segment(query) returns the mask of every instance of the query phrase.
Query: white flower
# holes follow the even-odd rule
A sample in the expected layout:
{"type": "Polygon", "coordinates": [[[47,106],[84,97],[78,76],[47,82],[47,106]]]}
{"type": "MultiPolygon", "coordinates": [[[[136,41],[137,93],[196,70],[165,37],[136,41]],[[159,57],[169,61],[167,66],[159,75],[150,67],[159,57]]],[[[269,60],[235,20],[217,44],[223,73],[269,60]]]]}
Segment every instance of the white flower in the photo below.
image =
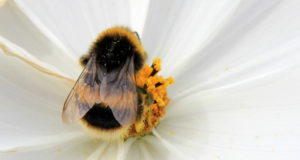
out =
{"type": "MultiPolygon", "coordinates": [[[[233,160],[237,159],[250,160],[282,159],[295,160],[300,158],[300,97],[300,1],[259,0],[241,1],[236,0],[170,1],[142,1],[138,0],[124,1],[72,1],[50,0],[52,1],[20,0],[11,0],[0,8],[0,138],[0,160],[31,159],[99,159],[103,160],[116,159],[123,160],[148,159],[188,159],[215,160],[222,159],[233,160]],[[77,62],[79,56],[87,52],[90,43],[101,31],[115,25],[128,26],[139,33],[143,44],[148,53],[148,63],[156,57],[162,57],[162,75],[173,76],[176,83],[170,87],[169,94],[172,100],[167,109],[166,115],[152,134],[141,138],[131,138],[124,143],[96,142],[89,138],[78,128],[64,125],[61,121],[61,112],[63,103],[72,85],[68,80],[76,79],[81,70],[77,62]]],[[[0,6],[6,2],[0,0],[0,6]]]]}

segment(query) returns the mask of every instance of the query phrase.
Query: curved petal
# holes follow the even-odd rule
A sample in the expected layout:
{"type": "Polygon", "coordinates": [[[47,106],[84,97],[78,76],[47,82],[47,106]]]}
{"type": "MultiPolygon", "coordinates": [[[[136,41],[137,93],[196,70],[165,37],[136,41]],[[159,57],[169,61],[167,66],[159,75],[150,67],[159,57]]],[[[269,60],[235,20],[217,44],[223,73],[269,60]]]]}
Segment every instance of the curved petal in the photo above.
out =
{"type": "Polygon", "coordinates": [[[69,160],[67,159],[78,160],[87,159],[91,152],[97,148],[98,144],[89,139],[81,137],[72,140],[66,143],[63,143],[58,145],[52,146],[46,149],[40,149],[35,151],[27,152],[16,152],[4,153],[0,153],[0,159],[10,160],[14,160],[18,159],[27,160],[37,159],[50,160],[56,159],[61,160],[69,160]]]}
{"type": "Polygon", "coordinates": [[[130,10],[133,8],[146,8],[147,3],[137,3],[133,4],[135,1],[130,1],[133,3],[128,3],[128,1],[110,1],[100,0],[83,1],[85,0],[67,1],[54,0],[52,1],[42,0],[38,3],[34,0],[29,0],[25,3],[21,0],[16,2],[29,9],[24,13],[30,12],[34,13],[42,23],[49,28],[52,33],[62,41],[65,46],[78,56],[87,53],[89,47],[92,41],[97,37],[98,33],[109,27],[119,25],[131,27],[134,30],[141,30],[143,25],[143,20],[139,21],[140,22],[134,20],[145,17],[145,13],[133,16],[134,22],[131,22],[131,17],[129,16],[141,10],[136,9],[130,10]]]}
{"type": "Polygon", "coordinates": [[[153,160],[153,159],[158,160],[163,160],[172,158],[173,159],[179,159],[175,157],[163,146],[162,145],[160,140],[153,136],[144,136],[146,137],[138,138],[130,138],[128,139],[124,142],[119,141],[115,142],[100,142],[99,145],[96,150],[95,150],[88,155],[87,160],[105,159],[126,160],[134,160],[138,159],[153,160]]]}
{"type": "Polygon", "coordinates": [[[133,141],[131,140],[127,141],[125,143],[121,141],[111,142],[100,142],[100,144],[97,149],[88,156],[87,160],[107,159],[122,160],[124,160],[125,156],[126,153],[133,141]]]}
{"type": "Polygon", "coordinates": [[[51,35],[47,29],[37,21],[33,14],[25,14],[17,4],[13,1],[8,1],[6,5],[0,9],[0,19],[1,23],[0,28],[0,35],[1,35],[25,49],[39,59],[60,69],[64,74],[74,78],[79,75],[80,69],[77,60],[73,57],[68,52],[53,35],[51,35]]]}
{"type": "Polygon", "coordinates": [[[64,101],[72,85],[70,82],[65,79],[59,78],[47,74],[43,74],[23,61],[15,57],[6,55],[3,50],[0,50],[0,83],[1,93],[0,99],[1,103],[0,108],[0,142],[1,140],[0,149],[9,146],[15,146],[29,139],[40,137],[47,136],[69,132],[73,127],[64,126],[61,120],[61,112],[64,101]]]}
{"type": "Polygon", "coordinates": [[[298,63],[292,58],[299,59],[298,55],[300,35],[299,29],[300,23],[297,19],[300,14],[300,2],[296,1],[242,1],[235,13],[223,27],[221,31],[212,40],[208,45],[194,53],[189,58],[176,61],[173,61],[173,67],[169,67],[166,74],[174,76],[177,87],[173,87],[170,91],[173,95],[179,95],[188,89],[197,90],[202,90],[215,88],[230,84],[235,83],[273,72],[290,65],[290,60],[292,64],[298,63]]]}
{"type": "Polygon", "coordinates": [[[18,46],[17,46],[9,41],[3,37],[0,36],[0,49],[2,50],[1,54],[4,54],[8,56],[13,56],[11,57],[17,58],[22,61],[26,63],[36,69],[42,73],[46,74],[69,81],[70,83],[74,83],[74,80],[69,77],[63,73],[59,71],[56,67],[53,66],[43,62],[39,60],[23,49],[18,46]]]}
{"type": "Polygon", "coordinates": [[[268,159],[296,159],[299,157],[300,143],[299,139],[300,133],[299,123],[300,105],[299,94],[300,96],[300,64],[289,66],[294,62],[290,60],[285,63],[288,67],[279,72],[245,81],[231,85],[209,90],[195,92],[187,96],[175,99],[169,107],[166,115],[160,124],[158,131],[160,135],[179,150],[192,156],[198,157],[198,159],[248,159],[250,160],[255,159],[259,160],[268,159]]]}
{"type": "MultiPolygon", "coordinates": [[[[213,39],[237,8],[240,1],[238,0],[213,0],[191,1],[180,0],[174,1],[170,0],[162,1],[157,0],[155,1],[150,1],[147,18],[146,21],[142,41],[149,54],[149,63],[156,57],[160,57],[163,59],[168,59],[168,61],[163,61],[162,65],[169,69],[178,61],[180,61],[192,55],[196,51],[203,47],[213,39]]],[[[168,72],[170,71],[162,70],[168,72]]]]}
{"type": "Polygon", "coordinates": [[[178,157],[176,158],[167,148],[162,145],[161,141],[154,136],[150,135],[147,135],[147,136],[139,138],[135,141],[132,144],[126,157],[126,160],[141,160],[139,159],[148,160],[162,160],[171,159],[175,160],[179,158],[178,157]]]}
{"type": "Polygon", "coordinates": [[[238,84],[276,74],[281,74],[278,72],[290,72],[290,69],[298,66],[300,58],[300,54],[298,54],[300,47],[299,43],[300,41],[300,36],[299,38],[287,40],[278,45],[273,47],[266,51],[261,51],[259,53],[228,57],[228,59],[221,60],[221,62],[216,61],[215,65],[210,67],[205,70],[202,69],[201,65],[190,65],[195,68],[185,67],[190,69],[183,76],[175,77],[176,81],[176,85],[173,89],[171,85],[169,95],[175,99],[186,96],[193,93],[193,92],[201,90],[201,91],[215,89],[225,87],[229,87],[233,85],[238,85],[238,84]]]}

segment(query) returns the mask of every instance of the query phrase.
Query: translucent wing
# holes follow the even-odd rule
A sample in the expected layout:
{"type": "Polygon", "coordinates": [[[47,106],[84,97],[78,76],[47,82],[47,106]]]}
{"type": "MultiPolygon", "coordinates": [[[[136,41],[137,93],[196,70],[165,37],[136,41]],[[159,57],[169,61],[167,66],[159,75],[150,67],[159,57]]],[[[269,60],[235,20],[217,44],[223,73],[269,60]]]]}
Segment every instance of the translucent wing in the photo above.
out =
{"type": "Polygon", "coordinates": [[[97,73],[97,69],[95,61],[96,61],[95,56],[92,56],[89,60],[73,87],[68,96],[64,104],[62,115],[62,118],[65,123],[71,123],[78,119],[79,118],[83,117],[92,107],[99,98],[100,83],[97,79],[102,79],[100,74],[99,77],[95,77],[98,75],[97,73]]]}
{"type": "Polygon", "coordinates": [[[135,77],[134,70],[134,64],[133,57],[127,59],[125,63],[122,67],[116,69],[108,73],[97,65],[95,56],[92,56],[89,61],[73,87],[64,105],[63,114],[63,121],[67,123],[71,123],[78,119],[83,117],[96,103],[103,103],[110,107],[115,118],[120,124],[124,126],[131,125],[136,120],[137,110],[137,94],[135,77]]]}
{"type": "Polygon", "coordinates": [[[127,126],[135,122],[137,114],[137,107],[138,103],[135,77],[134,68],[134,57],[129,57],[126,61],[123,67],[115,70],[104,76],[100,88],[101,101],[107,104],[110,108],[116,120],[123,126],[127,126]]]}

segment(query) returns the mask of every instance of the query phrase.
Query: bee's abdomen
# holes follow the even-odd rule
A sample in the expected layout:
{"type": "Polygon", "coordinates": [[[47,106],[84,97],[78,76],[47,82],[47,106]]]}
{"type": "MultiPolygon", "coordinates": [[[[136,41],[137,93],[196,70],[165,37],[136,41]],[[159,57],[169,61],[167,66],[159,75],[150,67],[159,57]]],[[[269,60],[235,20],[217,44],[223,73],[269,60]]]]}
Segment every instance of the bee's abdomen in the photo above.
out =
{"type": "Polygon", "coordinates": [[[90,127],[91,126],[92,126],[96,128],[109,130],[110,129],[116,129],[121,127],[120,123],[116,120],[110,108],[101,103],[99,104],[95,104],[85,115],[82,119],[86,121],[90,127]]]}

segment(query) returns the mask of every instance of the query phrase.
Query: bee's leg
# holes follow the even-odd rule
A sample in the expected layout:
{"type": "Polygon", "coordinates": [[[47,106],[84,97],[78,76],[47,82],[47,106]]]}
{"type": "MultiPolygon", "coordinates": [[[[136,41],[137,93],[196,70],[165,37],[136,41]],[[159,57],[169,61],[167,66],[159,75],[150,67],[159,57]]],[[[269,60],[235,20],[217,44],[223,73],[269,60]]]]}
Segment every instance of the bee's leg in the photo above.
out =
{"type": "Polygon", "coordinates": [[[140,132],[144,129],[146,124],[146,119],[144,118],[148,117],[145,115],[149,114],[151,105],[153,104],[153,96],[144,89],[144,88],[137,86],[138,100],[138,109],[136,121],[134,125],[136,132],[140,132]]]}
{"type": "Polygon", "coordinates": [[[153,98],[152,94],[148,92],[147,91],[147,90],[141,87],[137,86],[137,90],[138,92],[139,98],[143,99],[145,101],[140,101],[138,102],[144,103],[148,106],[153,104],[154,99],[153,98]]]}
{"type": "Polygon", "coordinates": [[[153,97],[151,93],[147,92],[147,94],[145,102],[147,106],[151,106],[154,102],[154,101],[153,97]]]}
{"type": "Polygon", "coordinates": [[[138,102],[137,118],[135,119],[138,121],[140,121],[144,111],[144,100],[145,90],[142,88],[138,86],[137,86],[138,102]]]}

